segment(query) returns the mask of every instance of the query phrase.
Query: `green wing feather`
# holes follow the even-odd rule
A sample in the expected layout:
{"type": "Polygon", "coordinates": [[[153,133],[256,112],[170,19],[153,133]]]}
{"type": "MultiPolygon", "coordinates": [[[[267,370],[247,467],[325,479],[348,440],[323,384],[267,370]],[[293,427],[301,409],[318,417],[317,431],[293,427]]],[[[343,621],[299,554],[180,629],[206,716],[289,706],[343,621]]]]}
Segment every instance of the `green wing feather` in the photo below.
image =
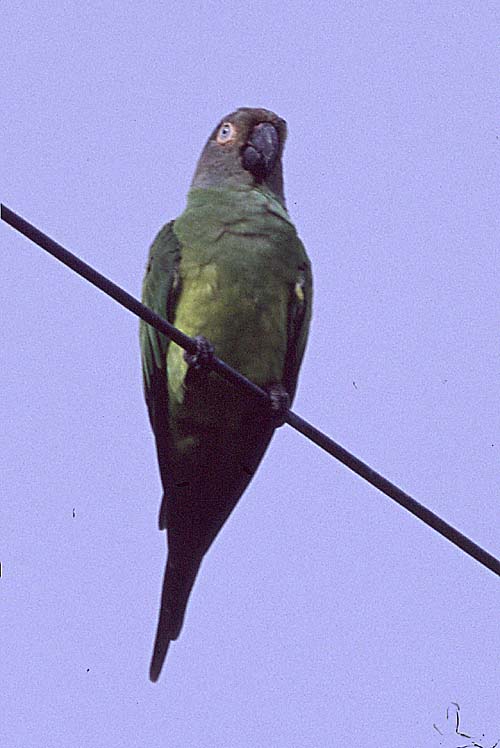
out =
{"type": "MultiPolygon", "coordinates": [[[[151,424],[155,435],[161,476],[165,486],[168,477],[168,390],[166,361],[169,339],[154,328],[141,320],[140,327],[140,337],[144,390],[151,424]]],[[[174,321],[176,300],[180,289],[178,270],[181,254],[181,246],[173,230],[173,220],[162,228],[151,246],[142,292],[142,300],[145,305],[170,322],[174,321]]]]}
{"type": "Polygon", "coordinates": [[[298,376],[307,340],[312,308],[312,278],[311,267],[304,250],[304,262],[298,267],[297,282],[290,287],[290,297],[288,311],[287,345],[282,383],[290,398],[293,402],[296,389],[298,376]]]}

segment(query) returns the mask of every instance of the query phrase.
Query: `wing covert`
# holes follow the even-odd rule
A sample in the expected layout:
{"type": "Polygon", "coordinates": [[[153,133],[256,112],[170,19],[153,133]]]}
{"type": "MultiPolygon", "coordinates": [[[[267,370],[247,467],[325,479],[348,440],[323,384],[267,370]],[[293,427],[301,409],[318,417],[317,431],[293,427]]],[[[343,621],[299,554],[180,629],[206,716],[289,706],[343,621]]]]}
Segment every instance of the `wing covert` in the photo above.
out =
{"type": "Polygon", "coordinates": [[[288,338],[283,380],[283,384],[289,395],[292,402],[293,400],[297,384],[297,379],[307,340],[312,307],[312,276],[310,263],[304,252],[305,260],[297,267],[297,274],[295,282],[290,289],[288,312],[288,338]]]}
{"type": "MultiPolygon", "coordinates": [[[[181,251],[180,244],[173,230],[173,220],[160,230],[150,249],[147,267],[142,290],[142,300],[144,304],[161,316],[173,323],[175,315],[175,305],[179,289],[178,269],[181,251]]],[[[140,339],[144,390],[151,423],[157,439],[167,424],[168,398],[166,361],[169,339],[154,328],[141,320],[140,325],[140,339]]]]}

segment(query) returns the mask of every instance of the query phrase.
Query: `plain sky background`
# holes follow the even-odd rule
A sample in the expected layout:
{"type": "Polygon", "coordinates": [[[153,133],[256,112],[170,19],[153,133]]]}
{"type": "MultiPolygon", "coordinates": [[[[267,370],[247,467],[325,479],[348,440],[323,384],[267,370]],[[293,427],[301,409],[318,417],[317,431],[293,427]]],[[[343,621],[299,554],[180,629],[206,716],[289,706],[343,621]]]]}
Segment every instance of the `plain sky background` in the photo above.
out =
{"type": "MultiPolygon", "coordinates": [[[[160,225],[182,212],[197,157],[220,117],[240,106],[270,107],[289,122],[285,161],[287,204],[314,265],[315,313],[294,409],[498,557],[499,542],[500,430],[500,258],[498,250],[498,11],[494,2],[189,2],[4,2],[0,30],[0,200],[138,296],[149,246],[160,225]]],[[[1,383],[0,745],[7,748],[126,747],[209,748],[361,746],[412,748],[464,745],[464,739],[446,735],[446,707],[459,702],[463,729],[488,748],[500,737],[499,579],[286,426],[277,433],[257,475],[204,561],[179,640],[172,645],[159,684],[147,680],[165,555],[165,537],[156,530],[161,487],[143,395],[136,319],[4,224],[0,228],[2,294],[1,383]]]]}

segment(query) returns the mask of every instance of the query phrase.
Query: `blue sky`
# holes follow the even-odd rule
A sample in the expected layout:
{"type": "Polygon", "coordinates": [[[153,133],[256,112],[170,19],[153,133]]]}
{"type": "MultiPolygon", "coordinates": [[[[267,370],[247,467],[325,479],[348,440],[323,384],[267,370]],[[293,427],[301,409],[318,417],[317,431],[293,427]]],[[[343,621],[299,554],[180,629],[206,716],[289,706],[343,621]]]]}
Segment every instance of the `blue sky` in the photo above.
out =
{"type": "MultiPolygon", "coordinates": [[[[288,207],[313,263],[315,286],[313,323],[294,409],[498,557],[499,537],[500,395],[498,205],[497,11],[493,3],[296,3],[147,3],[11,3],[2,3],[0,200],[138,296],[149,246],[159,227],[182,211],[195,164],[206,138],[222,116],[239,106],[265,106],[288,120],[285,183],[288,207]]],[[[0,226],[3,302],[0,562],[2,745],[16,746],[291,747],[343,745],[454,746],[455,738],[438,735],[451,701],[460,703],[462,728],[489,748],[500,736],[499,591],[497,578],[287,427],[279,430],[256,476],[203,563],[179,640],[171,647],[161,679],[155,686],[147,679],[165,552],[156,522],[161,490],[142,390],[136,319],[4,225],[0,226]]]]}

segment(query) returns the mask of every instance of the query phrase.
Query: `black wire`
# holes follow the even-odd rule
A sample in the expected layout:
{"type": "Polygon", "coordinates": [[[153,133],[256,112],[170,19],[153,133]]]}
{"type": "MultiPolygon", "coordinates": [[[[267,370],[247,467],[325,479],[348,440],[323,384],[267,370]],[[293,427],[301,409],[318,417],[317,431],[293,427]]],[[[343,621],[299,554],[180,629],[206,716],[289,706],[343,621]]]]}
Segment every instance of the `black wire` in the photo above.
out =
{"type": "MultiPolygon", "coordinates": [[[[285,421],[311,441],[384,493],[473,558],[496,574],[500,576],[500,562],[496,558],[356,457],[295,413],[290,410],[286,413],[285,421]]],[[[24,219],[1,203],[1,219],[45,250],[149,324],[168,337],[188,352],[196,352],[196,342],[140,302],[131,295],[74,255],[24,219]]],[[[252,395],[262,400],[268,399],[267,393],[214,355],[210,367],[243,393],[252,395]]]]}

